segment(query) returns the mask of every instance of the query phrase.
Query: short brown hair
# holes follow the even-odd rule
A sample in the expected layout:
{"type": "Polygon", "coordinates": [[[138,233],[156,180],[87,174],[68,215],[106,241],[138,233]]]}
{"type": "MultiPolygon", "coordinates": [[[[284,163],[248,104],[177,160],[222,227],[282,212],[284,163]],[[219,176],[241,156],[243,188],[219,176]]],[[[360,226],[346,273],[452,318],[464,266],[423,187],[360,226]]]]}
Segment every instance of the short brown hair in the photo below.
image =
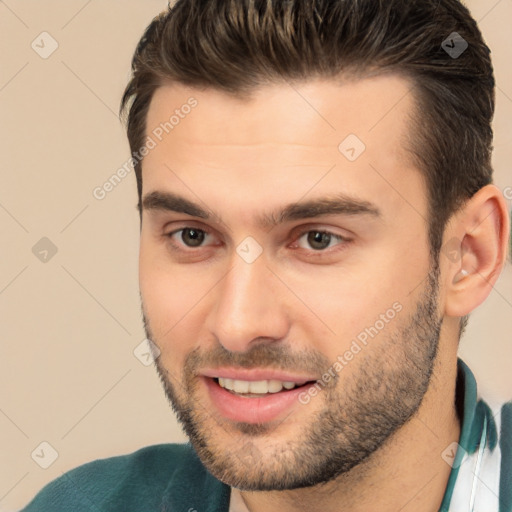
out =
{"type": "MultiPolygon", "coordinates": [[[[121,115],[127,110],[127,132],[131,151],[136,152],[145,142],[147,113],[154,91],[163,84],[175,82],[198,88],[212,88],[245,98],[258,87],[288,80],[306,80],[310,78],[333,78],[344,73],[383,72],[398,73],[408,78],[414,88],[416,107],[411,126],[410,151],[416,164],[425,177],[429,204],[429,235],[432,255],[438,256],[446,223],[453,213],[480,188],[492,181],[491,159],[495,85],[489,49],[468,9],[457,0],[180,0],[152,20],[137,47],[132,62],[132,76],[123,94],[120,110],[121,115]],[[456,31],[467,44],[467,49],[455,58],[441,44],[456,31]]],[[[139,160],[135,166],[140,206],[142,187],[142,166],[139,160]]]]}

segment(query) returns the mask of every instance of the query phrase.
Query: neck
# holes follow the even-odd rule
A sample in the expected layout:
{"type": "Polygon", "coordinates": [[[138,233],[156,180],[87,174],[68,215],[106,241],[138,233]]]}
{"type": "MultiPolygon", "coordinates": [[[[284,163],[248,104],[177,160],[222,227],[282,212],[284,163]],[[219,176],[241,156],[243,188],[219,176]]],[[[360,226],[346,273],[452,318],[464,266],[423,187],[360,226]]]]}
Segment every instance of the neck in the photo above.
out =
{"type": "Polygon", "coordinates": [[[455,391],[457,371],[456,358],[452,355],[444,364],[437,359],[430,386],[417,413],[377,451],[363,463],[331,482],[318,486],[287,491],[255,492],[242,492],[242,497],[250,512],[366,512],[371,509],[386,512],[437,512],[443,499],[451,469],[440,455],[453,441],[458,442],[460,435],[460,424],[455,405],[455,391]]]}

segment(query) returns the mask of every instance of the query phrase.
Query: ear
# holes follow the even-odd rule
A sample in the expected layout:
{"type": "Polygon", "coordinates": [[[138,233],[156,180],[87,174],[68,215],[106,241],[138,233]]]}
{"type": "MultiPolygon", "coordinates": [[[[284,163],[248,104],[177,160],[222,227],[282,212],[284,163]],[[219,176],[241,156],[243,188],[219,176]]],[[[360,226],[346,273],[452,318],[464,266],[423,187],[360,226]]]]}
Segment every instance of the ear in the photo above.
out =
{"type": "Polygon", "coordinates": [[[451,220],[446,231],[441,257],[446,256],[448,260],[444,282],[446,292],[445,299],[445,316],[463,317],[472,311],[486,299],[495,283],[506,261],[510,223],[505,199],[499,189],[493,185],[487,185],[478,191],[451,220]]]}

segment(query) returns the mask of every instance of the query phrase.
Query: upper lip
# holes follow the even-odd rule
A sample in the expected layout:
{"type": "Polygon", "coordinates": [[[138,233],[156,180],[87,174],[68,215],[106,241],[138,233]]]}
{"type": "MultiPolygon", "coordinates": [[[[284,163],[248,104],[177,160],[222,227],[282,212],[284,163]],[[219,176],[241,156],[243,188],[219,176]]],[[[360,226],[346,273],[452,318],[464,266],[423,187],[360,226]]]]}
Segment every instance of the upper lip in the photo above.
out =
{"type": "Polygon", "coordinates": [[[278,370],[268,369],[240,369],[225,367],[219,368],[210,368],[202,370],[200,374],[205,377],[216,378],[226,378],[235,380],[252,381],[275,380],[283,382],[288,382],[303,383],[317,380],[316,378],[309,375],[299,374],[278,370]]]}

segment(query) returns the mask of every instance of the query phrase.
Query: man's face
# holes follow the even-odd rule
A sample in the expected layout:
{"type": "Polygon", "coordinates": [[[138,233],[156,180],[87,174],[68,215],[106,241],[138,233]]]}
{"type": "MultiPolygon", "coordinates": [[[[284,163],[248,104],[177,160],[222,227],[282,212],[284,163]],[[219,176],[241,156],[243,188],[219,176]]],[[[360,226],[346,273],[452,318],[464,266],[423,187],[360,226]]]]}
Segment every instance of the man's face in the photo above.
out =
{"type": "Polygon", "coordinates": [[[155,93],[148,113],[146,133],[158,142],[143,161],[143,210],[140,258],[140,283],[147,333],[161,351],[156,365],[168,396],[201,459],[217,478],[242,489],[284,489],[311,485],[334,478],[368,458],[416,412],[429,385],[439,337],[440,320],[437,305],[437,274],[429,260],[426,187],[420,174],[413,166],[403,146],[413,102],[406,80],[390,76],[337,84],[325,80],[295,85],[274,85],[261,89],[246,103],[214,90],[199,91],[178,85],[160,87],[155,93]],[[151,134],[178,109],[181,113],[179,122],[159,141],[151,134]],[[180,109],[192,96],[198,103],[193,109],[180,109]]]}

